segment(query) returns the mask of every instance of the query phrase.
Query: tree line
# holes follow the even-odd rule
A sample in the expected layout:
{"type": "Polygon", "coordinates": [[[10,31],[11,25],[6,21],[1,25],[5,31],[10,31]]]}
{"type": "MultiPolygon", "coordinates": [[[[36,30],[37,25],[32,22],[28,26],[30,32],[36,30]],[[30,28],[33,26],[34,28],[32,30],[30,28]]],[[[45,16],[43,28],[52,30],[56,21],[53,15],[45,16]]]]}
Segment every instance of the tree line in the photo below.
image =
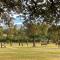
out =
{"type": "Polygon", "coordinates": [[[12,43],[19,43],[19,47],[21,44],[23,47],[23,43],[26,43],[28,47],[29,42],[30,43],[33,43],[33,47],[37,46],[36,45],[36,42],[41,43],[39,42],[43,42],[41,44],[43,43],[43,45],[45,41],[47,45],[48,44],[51,42],[52,43],[58,44],[59,46],[60,42],[60,26],[58,26],[54,25],[50,26],[45,23],[41,24],[37,23],[38,24],[34,24],[30,23],[32,24],[27,24],[27,26],[24,26],[19,29],[18,29],[14,26],[13,28],[5,29],[4,30],[1,26],[0,29],[0,42],[3,43],[10,43],[10,46],[12,46],[12,43]],[[58,27],[58,31],[57,29],[58,27]],[[57,27],[57,28],[56,29],[56,27],[57,27]]]}
{"type": "Polygon", "coordinates": [[[9,31],[4,33],[5,30],[1,27],[0,30],[1,28],[1,34],[0,32],[1,37],[0,35],[1,40],[6,41],[10,41],[11,44],[13,40],[17,42],[18,40],[20,46],[20,42],[22,42],[22,44],[25,40],[26,41],[28,46],[28,41],[33,42],[33,47],[35,47],[35,42],[37,42],[42,41],[42,42],[46,40],[47,40],[48,43],[51,39],[51,41],[57,43],[55,44],[60,44],[60,36],[59,38],[60,32],[59,34],[60,30],[60,26],[58,26],[58,22],[60,21],[60,0],[0,0],[0,16],[1,20],[4,20],[4,24],[9,27],[8,28],[6,31],[9,31]],[[14,26],[12,21],[13,19],[11,16],[13,12],[21,15],[22,13],[22,17],[23,15],[24,20],[23,24],[24,26],[17,30],[15,26],[14,26]],[[5,39],[2,38],[3,36],[4,38],[5,39]]]}

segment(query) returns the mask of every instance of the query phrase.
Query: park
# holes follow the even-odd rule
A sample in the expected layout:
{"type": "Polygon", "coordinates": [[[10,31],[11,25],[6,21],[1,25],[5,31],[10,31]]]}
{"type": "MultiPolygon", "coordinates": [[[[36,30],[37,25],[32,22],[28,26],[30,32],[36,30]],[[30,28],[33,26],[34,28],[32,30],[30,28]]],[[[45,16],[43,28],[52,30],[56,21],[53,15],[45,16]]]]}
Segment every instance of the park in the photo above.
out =
{"type": "Polygon", "coordinates": [[[60,0],[0,0],[0,60],[60,60],[60,0]]]}

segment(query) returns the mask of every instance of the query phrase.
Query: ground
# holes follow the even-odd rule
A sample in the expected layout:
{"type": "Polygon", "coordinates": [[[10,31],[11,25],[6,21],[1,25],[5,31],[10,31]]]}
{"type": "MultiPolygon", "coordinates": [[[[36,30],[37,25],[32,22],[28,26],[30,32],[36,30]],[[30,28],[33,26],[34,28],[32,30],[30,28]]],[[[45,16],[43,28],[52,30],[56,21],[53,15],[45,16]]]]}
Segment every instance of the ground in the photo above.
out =
{"type": "Polygon", "coordinates": [[[41,46],[37,47],[38,44],[35,45],[37,46],[33,48],[32,45],[27,47],[27,46],[24,45],[23,47],[21,46],[22,47],[18,47],[18,45],[14,44],[12,47],[8,46],[5,48],[0,48],[0,60],[60,60],[60,48],[57,48],[59,47],[53,44],[50,44],[46,46],[41,46]]]}

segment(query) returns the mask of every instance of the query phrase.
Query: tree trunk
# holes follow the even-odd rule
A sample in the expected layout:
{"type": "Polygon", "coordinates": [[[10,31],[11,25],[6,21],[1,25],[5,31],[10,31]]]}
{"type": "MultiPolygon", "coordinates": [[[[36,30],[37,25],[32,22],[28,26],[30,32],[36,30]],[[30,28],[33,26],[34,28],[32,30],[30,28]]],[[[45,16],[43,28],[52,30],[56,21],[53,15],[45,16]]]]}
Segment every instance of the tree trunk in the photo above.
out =
{"type": "Polygon", "coordinates": [[[21,42],[22,48],[23,46],[23,42],[21,42]]]}
{"type": "Polygon", "coordinates": [[[33,47],[35,47],[35,40],[33,36],[33,47]]]}
{"type": "Polygon", "coordinates": [[[12,42],[10,42],[10,46],[12,46],[12,42]]]}
{"type": "Polygon", "coordinates": [[[27,48],[28,46],[28,39],[27,41],[27,48]]]}
{"type": "Polygon", "coordinates": [[[19,41],[19,47],[20,45],[20,39],[19,41]]]}
{"type": "Polygon", "coordinates": [[[2,41],[1,43],[1,49],[2,47],[2,41]]]}

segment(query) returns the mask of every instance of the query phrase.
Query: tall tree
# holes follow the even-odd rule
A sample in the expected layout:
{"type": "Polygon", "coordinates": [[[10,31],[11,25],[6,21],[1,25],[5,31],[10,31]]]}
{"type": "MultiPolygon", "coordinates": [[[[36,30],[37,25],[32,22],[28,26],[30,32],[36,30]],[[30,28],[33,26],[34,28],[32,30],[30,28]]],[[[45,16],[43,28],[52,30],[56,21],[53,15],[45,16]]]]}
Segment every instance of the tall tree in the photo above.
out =
{"type": "Polygon", "coordinates": [[[4,28],[0,27],[0,36],[1,48],[4,46],[2,44],[3,40],[3,29],[4,28]]]}

